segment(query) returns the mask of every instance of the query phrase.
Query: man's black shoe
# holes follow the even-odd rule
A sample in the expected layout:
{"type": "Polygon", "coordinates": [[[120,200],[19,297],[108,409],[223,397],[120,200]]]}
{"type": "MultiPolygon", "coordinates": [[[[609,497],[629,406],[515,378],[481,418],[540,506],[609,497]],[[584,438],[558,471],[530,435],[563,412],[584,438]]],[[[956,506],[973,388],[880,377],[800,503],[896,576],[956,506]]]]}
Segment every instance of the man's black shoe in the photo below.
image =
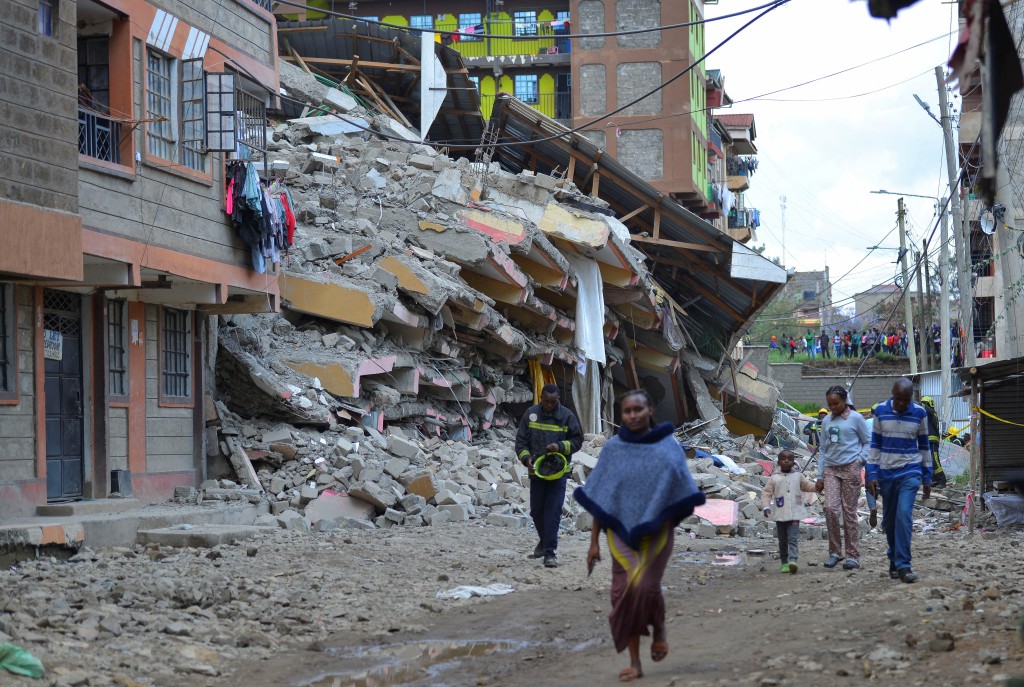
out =
{"type": "Polygon", "coordinates": [[[918,579],[918,575],[909,568],[905,568],[898,571],[898,576],[901,581],[905,583],[915,583],[918,579]]]}
{"type": "Polygon", "coordinates": [[[542,558],[544,553],[543,549],[543,545],[539,543],[535,548],[532,554],[531,553],[527,558],[534,559],[542,558]]]}
{"type": "Polygon", "coordinates": [[[934,474],[931,487],[938,489],[946,488],[947,482],[947,478],[945,472],[941,471],[934,474]]]}
{"type": "Polygon", "coordinates": [[[544,556],[543,566],[549,568],[555,568],[559,566],[558,560],[554,554],[550,554],[544,556]]]}
{"type": "Polygon", "coordinates": [[[889,570],[889,578],[895,580],[900,578],[899,573],[896,568],[894,564],[890,561],[889,570]]]}

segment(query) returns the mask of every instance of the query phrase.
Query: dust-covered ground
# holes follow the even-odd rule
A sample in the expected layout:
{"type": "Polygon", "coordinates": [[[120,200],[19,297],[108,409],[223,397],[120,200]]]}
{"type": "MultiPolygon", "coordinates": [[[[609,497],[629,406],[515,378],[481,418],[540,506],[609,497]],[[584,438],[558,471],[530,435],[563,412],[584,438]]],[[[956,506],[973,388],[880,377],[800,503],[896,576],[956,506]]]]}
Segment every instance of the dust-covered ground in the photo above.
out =
{"type": "MultiPolygon", "coordinates": [[[[607,556],[588,579],[583,562],[589,536],[581,533],[561,540],[561,568],[551,570],[526,557],[536,543],[533,531],[466,523],[442,527],[375,531],[339,530],[316,535],[270,529],[257,540],[210,550],[113,549],[79,554],[74,562],[36,561],[0,573],[0,641],[23,646],[44,662],[47,677],[35,681],[0,673],[0,684],[277,686],[294,685],[508,685],[568,687],[613,684],[628,660],[612,649],[606,621],[610,572],[607,556]],[[516,591],[505,596],[443,602],[435,594],[458,585],[510,584],[516,591]]],[[[1024,675],[1024,654],[1017,632],[1022,600],[1021,529],[991,533],[933,532],[915,534],[915,567],[923,579],[912,586],[888,579],[883,536],[873,531],[862,543],[862,571],[824,570],[825,541],[802,541],[800,573],[779,574],[772,539],[692,539],[680,532],[665,582],[671,653],[661,664],[646,660],[641,685],[784,685],[811,684],[989,685],[1008,675],[1024,675]]]]}

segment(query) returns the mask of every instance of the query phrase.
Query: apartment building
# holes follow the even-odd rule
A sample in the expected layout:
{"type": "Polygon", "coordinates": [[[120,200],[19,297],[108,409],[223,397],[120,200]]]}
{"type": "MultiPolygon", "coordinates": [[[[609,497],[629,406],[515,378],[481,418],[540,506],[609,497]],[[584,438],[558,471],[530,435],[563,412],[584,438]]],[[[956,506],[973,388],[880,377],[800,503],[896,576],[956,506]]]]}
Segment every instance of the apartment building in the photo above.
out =
{"type": "Polygon", "coordinates": [[[114,488],[148,501],[166,500],[175,486],[198,484],[205,472],[204,430],[217,341],[210,314],[272,310],[278,306],[277,276],[273,264],[254,269],[254,248],[238,237],[225,211],[225,161],[230,158],[259,158],[265,148],[265,110],[278,88],[275,21],[266,1],[230,0],[215,7],[206,0],[152,3],[142,0],[0,0],[1,75],[6,87],[0,120],[0,230],[8,248],[0,254],[0,437],[0,516],[28,513],[49,502],[105,497],[114,488]]]}

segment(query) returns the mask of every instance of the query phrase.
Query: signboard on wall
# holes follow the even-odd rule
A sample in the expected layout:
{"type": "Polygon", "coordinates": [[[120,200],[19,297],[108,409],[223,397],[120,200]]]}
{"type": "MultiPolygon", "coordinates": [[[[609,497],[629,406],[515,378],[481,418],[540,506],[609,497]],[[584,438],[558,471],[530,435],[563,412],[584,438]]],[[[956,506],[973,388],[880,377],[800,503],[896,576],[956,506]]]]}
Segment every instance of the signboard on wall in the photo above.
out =
{"type": "Polygon", "coordinates": [[[43,344],[44,358],[52,360],[62,360],[62,333],[50,330],[44,330],[43,344]]]}

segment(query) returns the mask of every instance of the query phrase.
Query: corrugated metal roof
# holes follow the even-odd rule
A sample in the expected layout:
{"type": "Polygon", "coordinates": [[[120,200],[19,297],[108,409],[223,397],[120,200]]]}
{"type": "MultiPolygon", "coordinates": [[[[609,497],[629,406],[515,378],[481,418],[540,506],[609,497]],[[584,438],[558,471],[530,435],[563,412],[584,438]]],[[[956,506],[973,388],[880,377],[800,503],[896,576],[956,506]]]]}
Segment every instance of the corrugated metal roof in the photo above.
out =
{"type": "Polygon", "coordinates": [[[754,125],[754,114],[723,114],[721,115],[714,115],[714,119],[720,121],[728,127],[743,127],[748,128],[754,125]]]}
{"type": "MultiPolygon", "coordinates": [[[[418,127],[420,107],[419,73],[416,69],[420,52],[420,35],[364,22],[334,18],[299,22],[278,22],[279,50],[281,57],[290,56],[289,45],[301,58],[349,60],[359,57],[359,70],[384,90],[411,123],[418,127]],[[387,68],[387,64],[407,66],[403,68],[387,68]]],[[[427,140],[450,143],[475,144],[481,140],[484,125],[476,87],[469,79],[462,59],[458,52],[437,43],[435,51],[447,74],[447,94],[441,110],[427,134],[427,140]]],[[[340,82],[348,75],[348,66],[318,62],[306,62],[310,68],[340,82]]]]}
{"type": "MultiPolygon", "coordinates": [[[[550,140],[541,140],[531,145],[496,148],[493,157],[504,169],[514,172],[531,169],[541,173],[565,175],[572,157],[577,159],[573,181],[582,188],[588,184],[594,172],[601,173],[597,196],[609,203],[617,218],[639,211],[628,223],[633,234],[633,245],[654,260],[652,273],[655,279],[686,311],[686,326],[704,352],[716,357],[747,322],[758,314],[786,281],[786,270],[763,258],[753,255],[759,271],[777,281],[753,278],[745,279],[732,276],[734,252],[748,266],[753,253],[706,221],[673,201],[579,134],[569,134],[550,140]],[[635,233],[644,227],[652,228],[647,233],[653,237],[656,209],[660,211],[659,238],[680,244],[676,246],[652,243],[635,233]],[[686,249],[687,245],[704,249],[686,249]]],[[[497,98],[491,124],[499,126],[499,142],[523,142],[565,134],[566,128],[512,97],[505,95],[497,98]]]]}

